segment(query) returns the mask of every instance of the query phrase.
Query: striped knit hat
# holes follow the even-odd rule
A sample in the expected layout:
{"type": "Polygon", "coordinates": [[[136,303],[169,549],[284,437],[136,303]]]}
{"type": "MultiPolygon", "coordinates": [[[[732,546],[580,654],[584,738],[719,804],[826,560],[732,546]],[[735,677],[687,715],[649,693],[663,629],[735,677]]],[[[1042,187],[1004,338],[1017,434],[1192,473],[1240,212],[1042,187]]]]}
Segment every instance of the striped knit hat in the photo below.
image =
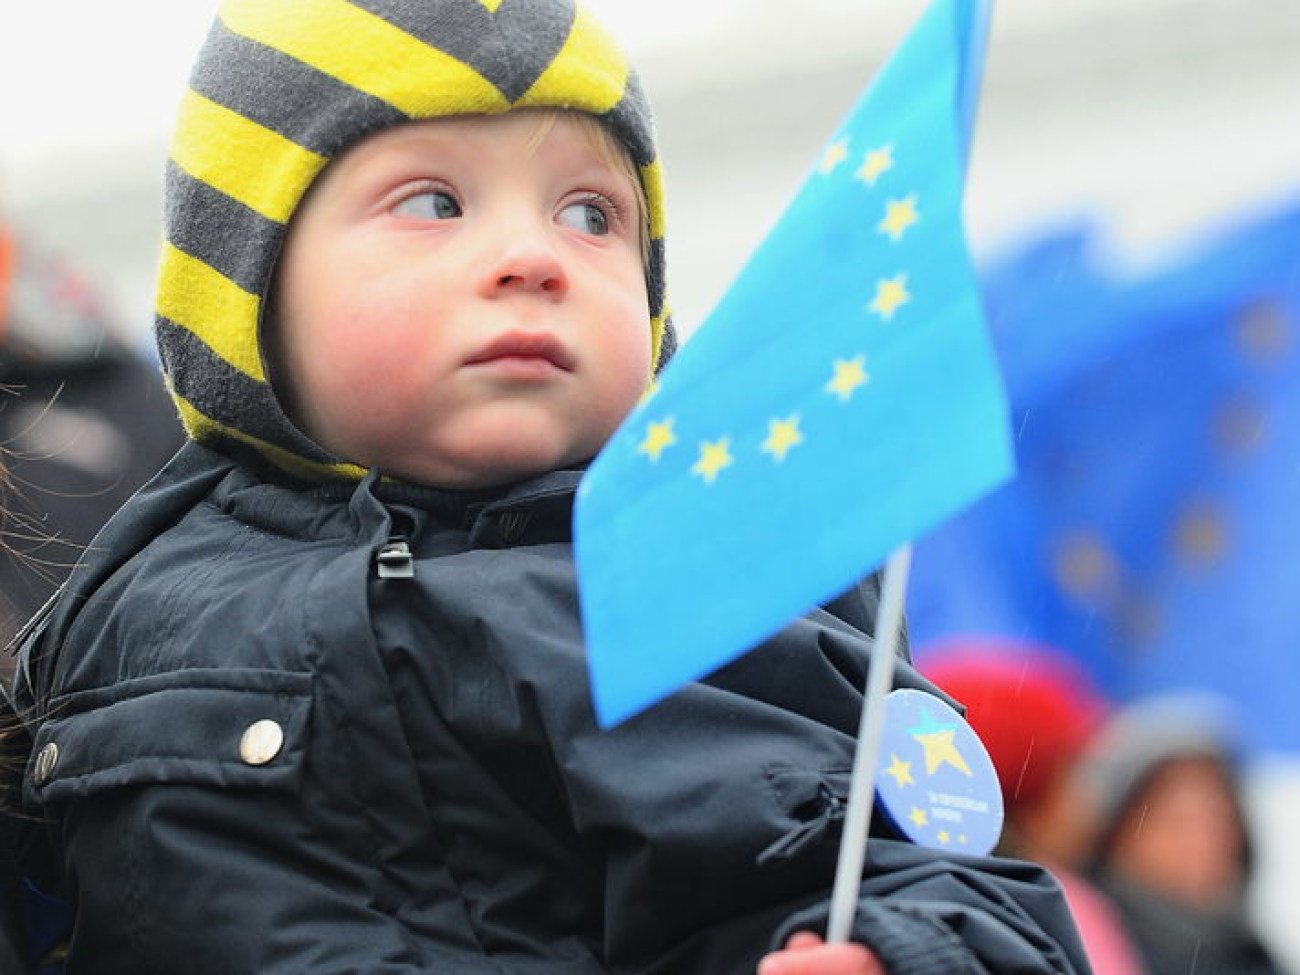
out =
{"type": "Polygon", "coordinates": [[[661,366],[676,345],[664,298],[662,183],[648,106],[637,80],[612,38],[573,0],[224,0],[192,75],[181,109],[168,166],[166,228],[156,309],[156,332],[166,378],[190,437],[241,456],[252,454],[306,480],[358,477],[363,471],[326,452],[297,429],[284,413],[269,384],[258,328],[287,224],[311,182],[332,157],[370,133],[411,120],[463,114],[494,114],[525,107],[556,107],[587,112],[602,120],[637,164],[647,198],[650,239],[647,273],[654,355],[661,366]]]}

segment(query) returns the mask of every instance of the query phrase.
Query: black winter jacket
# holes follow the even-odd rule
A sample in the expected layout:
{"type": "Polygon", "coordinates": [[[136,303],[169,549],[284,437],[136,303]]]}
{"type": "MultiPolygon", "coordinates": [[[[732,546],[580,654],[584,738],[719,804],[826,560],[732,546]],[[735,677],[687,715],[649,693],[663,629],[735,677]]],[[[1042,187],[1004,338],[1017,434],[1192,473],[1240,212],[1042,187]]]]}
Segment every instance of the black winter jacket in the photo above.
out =
{"type": "MultiPolygon", "coordinates": [[[[35,739],[24,790],[28,807],[46,817],[66,893],[78,907],[71,973],[234,975],[473,973],[749,973],[784,927],[824,923],[875,611],[874,582],[797,622],[749,655],[607,733],[593,724],[568,533],[576,472],[550,474],[496,498],[415,491],[370,479],[355,487],[300,491],[267,483],[193,443],[106,528],[40,636],[25,648],[15,694],[35,739]]],[[[872,840],[856,932],[897,975],[1087,971],[1061,895],[1044,871],[1016,861],[951,857],[885,839],[872,840]]],[[[934,690],[903,662],[896,683],[934,690]]]]}

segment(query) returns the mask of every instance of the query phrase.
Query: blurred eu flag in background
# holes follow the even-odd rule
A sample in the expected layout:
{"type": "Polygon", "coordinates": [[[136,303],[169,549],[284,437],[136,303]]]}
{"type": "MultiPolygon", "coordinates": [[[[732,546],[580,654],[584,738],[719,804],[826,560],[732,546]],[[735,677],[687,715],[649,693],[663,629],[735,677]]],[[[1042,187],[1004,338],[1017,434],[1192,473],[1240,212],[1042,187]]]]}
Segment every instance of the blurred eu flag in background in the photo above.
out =
{"type": "Polygon", "coordinates": [[[664,372],[659,386],[624,424],[585,476],[575,512],[575,545],[585,632],[598,719],[610,726],[746,651],[794,618],[844,590],[898,547],[1007,478],[1012,470],[1006,403],[984,327],[982,309],[962,230],[961,202],[966,146],[983,48],[988,5],[964,0],[935,0],[829,144],[786,212],[702,327],[664,372]]]}
{"type": "Polygon", "coordinates": [[[1153,271],[1123,281],[1091,266],[1093,237],[1080,227],[1045,237],[984,273],[987,305],[1013,408],[1019,478],[919,542],[915,550],[908,612],[912,638],[923,665],[925,644],[948,637],[978,634],[1038,638],[1077,656],[1116,700],[1173,688],[1211,690],[1236,699],[1250,744],[1259,750],[1300,750],[1300,716],[1293,699],[1300,682],[1300,591],[1294,562],[1300,545],[1300,206],[1225,231],[1153,271]]]}

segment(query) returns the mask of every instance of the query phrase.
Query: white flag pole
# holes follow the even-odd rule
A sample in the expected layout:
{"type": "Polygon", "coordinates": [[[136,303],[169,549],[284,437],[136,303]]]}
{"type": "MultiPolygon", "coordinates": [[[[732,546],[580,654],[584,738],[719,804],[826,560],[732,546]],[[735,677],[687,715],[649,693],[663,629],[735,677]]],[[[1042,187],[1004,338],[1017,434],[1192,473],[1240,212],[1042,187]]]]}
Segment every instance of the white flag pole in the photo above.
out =
{"type": "Polygon", "coordinates": [[[827,941],[833,943],[848,941],[858,903],[869,828],[874,805],[875,775],[879,758],[885,698],[892,686],[898,645],[903,621],[904,601],[912,553],[911,545],[904,545],[891,554],[884,568],[881,601],[877,616],[876,638],[861,710],[858,737],[828,922],[827,941]]]}
{"type": "MultiPolygon", "coordinates": [[[[884,568],[881,601],[877,618],[876,643],[863,700],[849,796],[831,902],[826,940],[833,943],[848,941],[859,896],[869,828],[875,799],[875,774],[878,766],[885,697],[892,686],[898,642],[902,626],[905,595],[912,554],[911,545],[904,545],[891,554],[884,568]]],[[[963,75],[959,83],[957,111],[965,151],[969,154],[994,0],[976,0],[969,6],[955,8],[970,18],[966,24],[967,50],[963,52],[963,75]]]]}

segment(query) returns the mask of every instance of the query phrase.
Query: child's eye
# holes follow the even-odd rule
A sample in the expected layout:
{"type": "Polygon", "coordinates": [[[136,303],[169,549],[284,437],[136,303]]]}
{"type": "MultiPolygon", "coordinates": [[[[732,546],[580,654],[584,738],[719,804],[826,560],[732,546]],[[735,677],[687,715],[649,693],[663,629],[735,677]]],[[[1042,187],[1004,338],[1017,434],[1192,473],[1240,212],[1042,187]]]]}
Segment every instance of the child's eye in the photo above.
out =
{"type": "Polygon", "coordinates": [[[453,219],[462,216],[462,210],[456,199],[446,192],[438,190],[429,190],[415,193],[400,200],[392,209],[395,214],[403,217],[422,220],[440,220],[453,219]]]}
{"type": "Polygon", "coordinates": [[[558,219],[561,224],[583,233],[599,236],[609,234],[609,219],[605,210],[596,202],[586,200],[565,206],[560,212],[558,219]]]}

